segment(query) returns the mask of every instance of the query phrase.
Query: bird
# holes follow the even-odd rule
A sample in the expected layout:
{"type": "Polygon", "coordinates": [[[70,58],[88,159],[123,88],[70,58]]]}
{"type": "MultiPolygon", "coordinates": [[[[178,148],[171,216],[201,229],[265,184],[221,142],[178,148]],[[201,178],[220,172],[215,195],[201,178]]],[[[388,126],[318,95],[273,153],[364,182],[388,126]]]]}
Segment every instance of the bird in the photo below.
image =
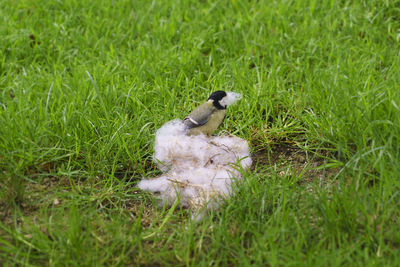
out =
{"type": "Polygon", "coordinates": [[[208,100],[199,106],[183,119],[182,121],[188,130],[188,135],[199,135],[201,134],[209,136],[213,134],[223,122],[226,114],[226,108],[231,104],[237,100],[241,96],[239,94],[232,92],[227,92],[219,90],[214,92],[209,96],[208,100]]]}

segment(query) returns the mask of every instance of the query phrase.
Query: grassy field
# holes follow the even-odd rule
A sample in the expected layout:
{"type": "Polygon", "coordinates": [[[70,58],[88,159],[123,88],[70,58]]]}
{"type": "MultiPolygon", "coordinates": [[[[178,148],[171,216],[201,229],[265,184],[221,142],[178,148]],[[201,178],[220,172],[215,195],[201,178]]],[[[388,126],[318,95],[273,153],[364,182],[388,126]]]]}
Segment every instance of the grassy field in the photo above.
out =
{"type": "Polygon", "coordinates": [[[324,266],[363,265],[393,265],[400,261],[400,193],[400,1],[319,1],[315,0],[259,1],[88,1],[2,0],[0,8],[0,264],[45,266],[50,265],[84,266],[103,265],[205,265],[295,265],[324,266]],[[244,99],[230,109],[220,133],[229,132],[247,140],[251,144],[254,166],[235,187],[236,194],[201,223],[191,222],[189,211],[178,208],[156,208],[154,197],[137,189],[136,183],[144,177],[155,177],[159,172],[152,160],[155,131],[167,121],[183,117],[215,90],[242,92],[244,99]]]}

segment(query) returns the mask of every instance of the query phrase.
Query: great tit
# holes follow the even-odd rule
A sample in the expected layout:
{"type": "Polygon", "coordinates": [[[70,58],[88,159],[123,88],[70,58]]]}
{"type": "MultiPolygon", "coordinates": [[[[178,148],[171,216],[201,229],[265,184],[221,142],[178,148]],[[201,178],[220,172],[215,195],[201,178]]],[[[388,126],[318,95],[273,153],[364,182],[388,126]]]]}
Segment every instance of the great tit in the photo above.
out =
{"type": "Polygon", "coordinates": [[[201,134],[208,135],[212,135],[222,123],[225,117],[227,107],[241,97],[240,95],[233,92],[215,91],[209,97],[207,101],[199,106],[195,109],[187,116],[182,121],[186,126],[189,130],[189,135],[197,135],[201,134]]]}

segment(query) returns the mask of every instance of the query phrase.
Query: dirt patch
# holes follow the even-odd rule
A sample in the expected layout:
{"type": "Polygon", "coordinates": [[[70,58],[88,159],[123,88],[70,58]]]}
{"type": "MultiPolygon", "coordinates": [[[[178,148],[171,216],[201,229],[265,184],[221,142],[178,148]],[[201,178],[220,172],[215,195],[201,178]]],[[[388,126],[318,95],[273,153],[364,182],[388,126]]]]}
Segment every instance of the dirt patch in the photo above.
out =
{"type": "Polygon", "coordinates": [[[289,143],[283,142],[283,143],[263,148],[255,151],[252,155],[254,163],[253,166],[253,171],[258,169],[256,167],[265,166],[275,166],[278,171],[276,175],[281,176],[293,175],[297,176],[302,175],[301,182],[313,182],[316,178],[320,180],[335,175],[340,170],[337,168],[326,168],[320,167],[329,162],[328,161],[330,155],[328,151],[320,151],[318,153],[312,153],[302,150],[293,143],[289,143]]]}
{"type": "Polygon", "coordinates": [[[150,201],[145,201],[145,203],[144,204],[142,200],[128,200],[125,205],[124,208],[131,218],[135,220],[140,217],[141,222],[141,226],[144,228],[150,227],[154,219],[156,213],[156,209],[153,204],[152,205],[150,201]]]}
{"type": "MultiPolygon", "coordinates": [[[[16,209],[24,216],[29,216],[35,214],[41,206],[46,205],[59,205],[61,200],[54,198],[52,192],[65,188],[69,187],[69,183],[67,178],[59,178],[51,177],[49,178],[45,178],[40,182],[35,183],[33,182],[26,182],[23,186],[24,193],[21,201],[13,205],[17,206],[11,206],[6,203],[1,203],[5,208],[0,210],[0,220],[6,225],[10,225],[14,223],[14,218],[12,215],[16,209]]],[[[18,216],[16,219],[17,226],[21,223],[18,216]]]]}

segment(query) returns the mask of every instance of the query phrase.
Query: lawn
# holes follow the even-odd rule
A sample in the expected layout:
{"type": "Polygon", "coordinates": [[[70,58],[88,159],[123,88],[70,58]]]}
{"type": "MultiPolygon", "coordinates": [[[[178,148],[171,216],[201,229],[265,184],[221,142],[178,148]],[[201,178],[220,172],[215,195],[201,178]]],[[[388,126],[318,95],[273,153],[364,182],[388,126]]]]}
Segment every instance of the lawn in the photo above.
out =
{"type": "Polygon", "coordinates": [[[58,266],[129,265],[166,266],[298,265],[315,266],[394,265],[400,261],[400,193],[400,1],[319,1],[315,0],[255,1],[228,0],[214,1],[88,1],[2,0],[0,8],[0,265],[58,266]],[[184,117],[216,90],[234,91],[243,94],[243,99],[228,109],[226,119],[218,134],[230,133],[247,140],[251,147],[253,165],[234,186],[235,194],[201,222],[191,222],[190,211],[178,207],[158,207],[154,196],[138,189],[135,185],[143,178],[155,177],[160,174],[152,158],[156,130],[172,119],[184,117]]]}

